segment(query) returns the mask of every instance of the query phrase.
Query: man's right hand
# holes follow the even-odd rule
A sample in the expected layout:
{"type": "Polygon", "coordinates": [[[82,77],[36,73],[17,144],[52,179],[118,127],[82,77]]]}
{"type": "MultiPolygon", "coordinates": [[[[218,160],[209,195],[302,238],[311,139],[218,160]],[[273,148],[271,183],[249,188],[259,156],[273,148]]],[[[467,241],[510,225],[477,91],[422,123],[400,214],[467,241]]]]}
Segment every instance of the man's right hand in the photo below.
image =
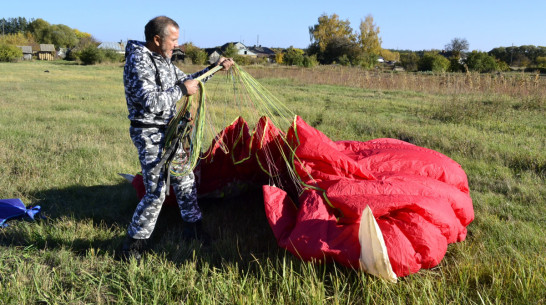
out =
{"type": "Polygon", "coordinates": [[[189,96],[193,95],[198,92],[199,88],[199,82],[200,81],[191,79],[189,80],[184,81],[184,86],[186,87],[187,91],[187,95],[189,96]]]}

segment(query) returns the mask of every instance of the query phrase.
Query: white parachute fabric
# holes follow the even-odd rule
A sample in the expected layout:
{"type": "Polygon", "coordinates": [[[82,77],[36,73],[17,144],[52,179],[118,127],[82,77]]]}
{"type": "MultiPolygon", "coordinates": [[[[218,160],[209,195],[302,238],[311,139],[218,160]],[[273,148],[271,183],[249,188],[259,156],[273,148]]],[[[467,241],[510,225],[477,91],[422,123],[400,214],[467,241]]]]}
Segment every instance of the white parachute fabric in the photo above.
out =
{"type": "Polygon", "coordinates": [[[397,283],[397,277],[392,268],[389,259],[386,246],[380,229],[369,206],[366,206],[362,214],[359,227],[360,257],[360,265],[362,270],[369,273],[394,283],[397,283]]]}

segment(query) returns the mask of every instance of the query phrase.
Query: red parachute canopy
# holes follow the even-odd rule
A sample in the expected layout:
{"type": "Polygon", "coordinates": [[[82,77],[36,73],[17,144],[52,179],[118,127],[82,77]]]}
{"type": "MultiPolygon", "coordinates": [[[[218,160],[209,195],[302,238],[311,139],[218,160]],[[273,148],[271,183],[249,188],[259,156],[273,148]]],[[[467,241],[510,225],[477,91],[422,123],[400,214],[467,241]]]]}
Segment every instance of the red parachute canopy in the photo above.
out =
{"type": "MultiPolygon", "coordinates": [[[[397,276],[405,276],[416,272],[423,268],[431,268],[439,264],[446,252],[448,244],[465,240],[467,231],[466,227],[474,218],[472,201],[470,197],[466,174],[458,163],[438,152],[395,139],[377,139],[364,142],[352,141],[333,141],[298,117],[285,135],[277,128],[264,116],[251,134],[246,122],[241,118],[223,130],[205,154],[205,158],[196,170],[200,175],[199,193],[203,194],[214,191],[235,182],[248,181],[263,183],[264,204],[267,218],[279,245],[304,260],[333,261],[356,268],[362,268],[361,259],[361,242],[358,237],[363,213],[367,206],[371,209],[388,255],[388,263],[397,276]],[[298,192],[292,187],[281,188],[268,185],[272,176],[281,181],[288,181],[290,168],[296,171],[304,192],[298,192]],[[284,158],[289,160],[287,168],[284,158]]],[[[139,183],[137,179],[133,184],[139,190],[139,183]]]]}

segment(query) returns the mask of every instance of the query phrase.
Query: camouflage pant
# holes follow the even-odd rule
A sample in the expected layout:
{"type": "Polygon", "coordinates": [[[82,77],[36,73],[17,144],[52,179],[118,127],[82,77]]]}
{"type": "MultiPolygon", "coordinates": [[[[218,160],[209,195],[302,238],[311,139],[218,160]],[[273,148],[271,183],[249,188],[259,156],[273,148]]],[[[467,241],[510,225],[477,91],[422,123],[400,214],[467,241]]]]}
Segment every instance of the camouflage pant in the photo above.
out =
{"type": "MultiPolygon", "coordinates": [[[[135,239],[146,239],[150,237],[154,228],[166,195],[166,183],[167,173],[160,171],[156,175],[154,170],[160,162],[165,141],[165,132],[157,128],[138,128],[130,127],[130,135],[132,140],[138,151],[146,194],[142,199],[137,206],[128,229],[128,234],[135,239]]],[[[197,201],[195,177],[192,171],[184,176],[171,176],[170,182],[174,190],[181,214],[183,220],[187,222],[194,222],[200,220],[202,216],[197,201]]],[[[186,152],[181,148],[179,148],[173,161],[173,166],[189,166],[188,164],[182,165],[187,157],[186,152]]]]}

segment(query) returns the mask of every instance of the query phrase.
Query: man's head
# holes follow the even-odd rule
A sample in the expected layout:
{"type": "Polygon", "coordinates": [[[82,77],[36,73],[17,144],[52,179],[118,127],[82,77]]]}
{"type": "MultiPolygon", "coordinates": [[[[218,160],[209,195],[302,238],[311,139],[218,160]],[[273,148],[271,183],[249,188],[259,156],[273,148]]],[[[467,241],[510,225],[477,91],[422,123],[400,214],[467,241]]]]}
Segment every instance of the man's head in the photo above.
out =
{"type": "Polygon", "coordinates": [[[171,58],[173,49],[178,47],[179,27],[177,23],[169,17],[164,16],[160,16],[154,18],[147,23],[145,27],[145,35],[147,46],[150,50],[160,54],[166,58],[171,58]]]}

